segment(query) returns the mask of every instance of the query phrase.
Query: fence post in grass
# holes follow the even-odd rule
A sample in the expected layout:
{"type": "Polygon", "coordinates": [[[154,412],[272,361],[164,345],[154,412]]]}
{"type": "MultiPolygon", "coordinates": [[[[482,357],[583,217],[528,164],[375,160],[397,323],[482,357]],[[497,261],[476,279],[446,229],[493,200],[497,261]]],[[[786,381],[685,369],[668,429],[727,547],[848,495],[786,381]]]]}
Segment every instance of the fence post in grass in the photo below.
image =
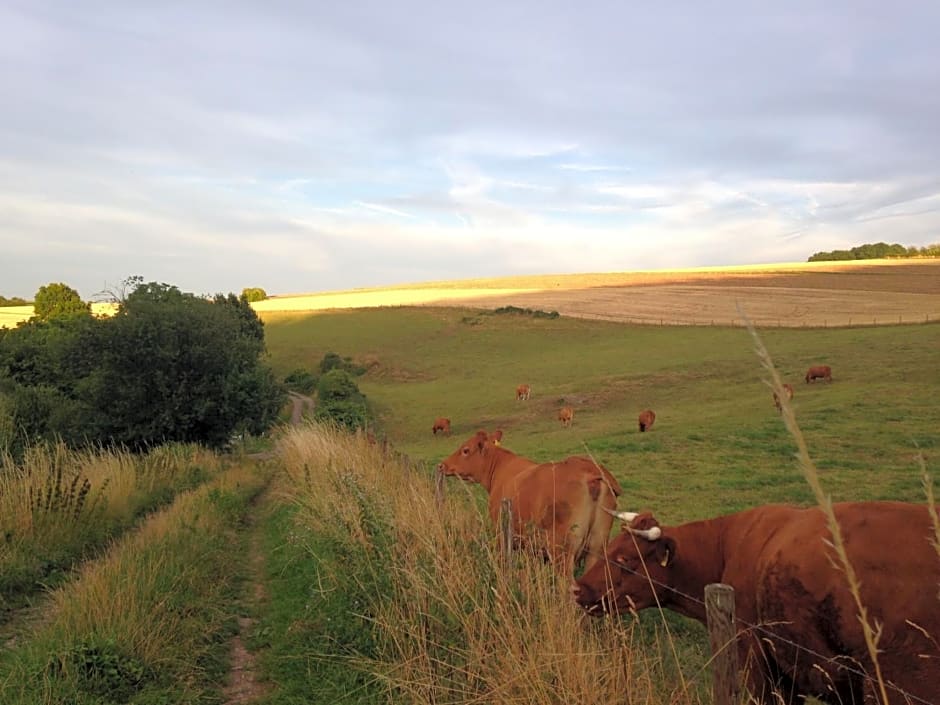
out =
{"type": "Polygon", "coordinates": [[[436,503],[439,509],[442,507],[444,498],[444,481],[445,477],[443,472],[438,471],[435,483],[435,497],[436,503]]]}
{"type": "Polygon", "coordinates": [[[720,583],[706,585],[705,592],[706,615],[712,655],[713,689],[713,700],[715,705],[734,705],[739,702],[738,651],[736,641],[736,633],[734,603],[734,590],[731,586],[720,583]]]}
{"type": "Polygon", "coordinates": [[[500,546],[503,564],[503,569],[508,573],[512,564],[513,536],[512,505],[512,500],[508,498],[501,499],[499,518],[499,528],[500,546]]]}

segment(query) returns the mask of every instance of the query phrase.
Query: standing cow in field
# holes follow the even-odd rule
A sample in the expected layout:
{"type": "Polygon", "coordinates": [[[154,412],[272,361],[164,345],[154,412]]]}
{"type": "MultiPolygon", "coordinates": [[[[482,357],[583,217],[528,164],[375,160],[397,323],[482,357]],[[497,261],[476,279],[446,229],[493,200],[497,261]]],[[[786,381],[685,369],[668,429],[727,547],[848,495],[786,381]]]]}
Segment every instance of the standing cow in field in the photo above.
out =
{"type": "Polygon", "coordinates": [[[558,416],[558,420],[562,423],[563,427],[570,427],[573,420],[574,413],[574,409],[571,407],[563,407],[559,412],[558,416]]]}
{"type": "MultiPolygon", "coordinates": [[[[882,702],[858,616],[858,609],[832,545],[826,518],[821,509],[767,504],[731,515],[673,526],[663,526],[650,514],[621,513],[623,532],[611,541],[605,560],[592,565],[571,587],[574,599],[593,616],[661,606],[705,623],[704,589],[708,584],[723,583],[734,587],[739,651],[752,701],[766,705],[794,705],[811,696],[832,705],[882,702]]],[[[940,558],[931,540],[935,535],[927,505],[874,501],[833,505],[848,557],[859,580],[861,601],[879,632],[878,659],[891,703],[940,703],[940,558]]]]}
{"type": "Polygon", "coordinates": [[[544,551],[555,568],[566,577],[572,577],[576,564],[583,559],[586,567],[603,558],[613,519],[612,513],[622,489],[607,469],[585,456],[574,456],[558,462],[538,463],[495,445],[485,431],[479,431],[437,466],[444,476],[456,476],[466,481],[480,483],[489,495],[489,512],[495,527],[498,523],[502,499],[511,499],[514,541],[522,546],[532,539],[537,543],[532,548],[544,551]]]}
{"type": "MultiPolygon", "coordinates": [[[[787,383],[782,383],[782,389],[787,401],[792,400],[794,393],[792,386],[787,383]]],[[[782,412],[782,405],[777,392],[773,390],[773,398],[775,406],[778,412],[782,412]]]]}
{"type": "Polygon", "coordinates": [[[831,366],[825,365],[820,365],[818,366],[811,366],[808,370],[805,376],[805,382],[808,383],[817,379],[821,379],[832,382],[831,366]]]}
{"type": "Polygon", "coordinates": [[[439,417],[434,422],[432,428],[432,432],[435,436],[439,431],[446,435],[450,435],[451,429],[451,423],[449,418],[439,417]]]}
{"type": "Polygon", "coordinates": [[[648,409],[642,412],[641,412],[638,418],[638,422],[639,432],[644,432],[650,430],[656,419],[656,413],[652,410],[648,409]]]}
{"type": "Polygon", "coordinates": [[[516,389],[516,399],[525,401],[529,399],[531,391],[530,385],[526,384],[519,384],[516,389]]]}

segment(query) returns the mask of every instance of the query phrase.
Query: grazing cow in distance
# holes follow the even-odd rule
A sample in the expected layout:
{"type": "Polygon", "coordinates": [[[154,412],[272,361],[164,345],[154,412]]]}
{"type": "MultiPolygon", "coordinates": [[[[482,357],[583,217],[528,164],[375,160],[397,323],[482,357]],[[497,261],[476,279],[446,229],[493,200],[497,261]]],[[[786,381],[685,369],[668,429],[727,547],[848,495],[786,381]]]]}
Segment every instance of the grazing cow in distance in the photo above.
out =
{"type": "Polygon", "coordinates": [[[456,476],[466,481],[480,483],[489,495],[489,512],[494,525],[498,524],[502,499],[512,500],[513,531],[515,542],[525,546],[531,538],[536,542],[531,548],[544,551],[555,568],[565,577],[572,577],[576,564],[583,559],[587,567],[603,559],[617,497],[622,491],[616,480],[607,469],[585,456],[573,456],[561,461],[540,464],[493,444],[485,431],[480,430],[438,465],[438,471],[446,476],[456,476]]]}
{"type": "Polygon", "coordinates": [[[639,432],[644,432],[650,430],[655,420],[656,416],[654,410],[647,409],[639,414],[638,420],[639,432]]]}
{"type": "Polygon", "coordinates": [[[827,365],[820,365],[818,366],[811,366],[806,373],[805,378],[806,384],[817,379],[823,379],[832,382],[831,367],[827,365]]]}
{"type": "Polygon", "coordinates": [[[516,389],[516,400],[528,400],[531,392],[531,388],[529,384],[519,384],[516,389]]]}
{"type": "MultiPolygon", "coordinates": [[[[794,394],[793,389],[791,385],[787,383],[783,383],[782,386],[783,392],[786,397],[788,401],[792,399],[794,394]]],[[[778,412],[782,412],[782,405],[779,396],[775,390],[773,393],[773,398],[775,406],[778,412]]]]}
{"type": "Polygon", "coordinates": [[[574,411],[573,407],[564,407],[559,411],[558,418],[562,423],[563,427],[569,427],[573,421],[574,411]]]}
{"type": "MultiPolygon", "coordinates": [[[[594,564],[571,586],[574,600],[592,615],[662,606],[706,624],[704,591],[707,584],[724,583],[734,587],[739,649],[753,703],[794,705],[811,696],[832,705],[881,701],[854,600],[834,551],[826,517],[820,509],[766,504],[734,514],[673,526],[663,526],[650,514],[621,513],[623,532],[611,540],[605,561],[594,564]]],[[[940,561],[931,539],[935,535],[928,506],[898,502],[874,501],[833,504],[848,558],[859,579],[861,601],[879,632],[878,659],[891,702],[940,703],[940,613],[937,590],[940,579],[940,561]]]]}
{"type": "Polygon", "coordinates": [[[439,431],[447,435],[449,435],[451,431],[451,423],[449,418],[439,417],[434,422],[432,428],[432,432],[435,436],[439,431]]]}

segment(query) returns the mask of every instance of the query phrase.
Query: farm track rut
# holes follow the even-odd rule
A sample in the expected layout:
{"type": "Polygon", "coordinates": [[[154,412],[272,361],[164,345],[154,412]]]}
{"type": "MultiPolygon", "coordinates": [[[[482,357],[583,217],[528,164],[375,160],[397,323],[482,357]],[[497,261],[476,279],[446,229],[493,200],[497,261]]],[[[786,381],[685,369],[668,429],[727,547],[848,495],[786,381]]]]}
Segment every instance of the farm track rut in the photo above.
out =
{"type": "Polygon", "coordinates": [[[231,641],[231,665],[223,692],[225,705],[245,705],[255,702],[268,693],[270,686],[259,679],[256,655],[246,647],[246,641],[256,623],[256,619],[244,613],[252,613],[265,601],[267,594],[263,580],[265,559],[261,547],[261,523],[258,515],[265,510],[270,486],[252,503],[246,521],[250,535],[248,543],[247,562],[248,579],[245,585],[243,599],[245,608],[238,618],[238,631],[231,641]]]}

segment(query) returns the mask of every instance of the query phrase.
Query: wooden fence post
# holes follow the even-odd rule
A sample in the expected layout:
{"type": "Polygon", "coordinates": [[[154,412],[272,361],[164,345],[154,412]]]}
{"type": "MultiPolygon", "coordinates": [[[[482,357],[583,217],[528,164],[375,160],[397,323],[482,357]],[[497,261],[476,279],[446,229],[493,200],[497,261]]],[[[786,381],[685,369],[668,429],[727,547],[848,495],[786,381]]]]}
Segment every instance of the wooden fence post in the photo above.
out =
{"type": "Polygon", "coordinates": [[[727,584],[715,583],[706,586],[705,591],[706,615],[712,654],[713,690],[713,700],[715,705],[735,705],[739,700],[738,650],[736,640],[736,632],[734,608],[734,589],[727,584]]]}
{"type": "Polygon", "coordinates": [[[503,569],[508,573],[512,565],[513,537],[512,502],[511,498],[503,498],[501,501],[499,517],[499,526],[500,546],[502,554],[503,569]]]}
{"type": "Polygon", "coordinates": [[[439,509],[442,507],[444,498],[444,483],[445,477],[443,472],[438,471],[435,486],[435,499],[439,509]]]}

